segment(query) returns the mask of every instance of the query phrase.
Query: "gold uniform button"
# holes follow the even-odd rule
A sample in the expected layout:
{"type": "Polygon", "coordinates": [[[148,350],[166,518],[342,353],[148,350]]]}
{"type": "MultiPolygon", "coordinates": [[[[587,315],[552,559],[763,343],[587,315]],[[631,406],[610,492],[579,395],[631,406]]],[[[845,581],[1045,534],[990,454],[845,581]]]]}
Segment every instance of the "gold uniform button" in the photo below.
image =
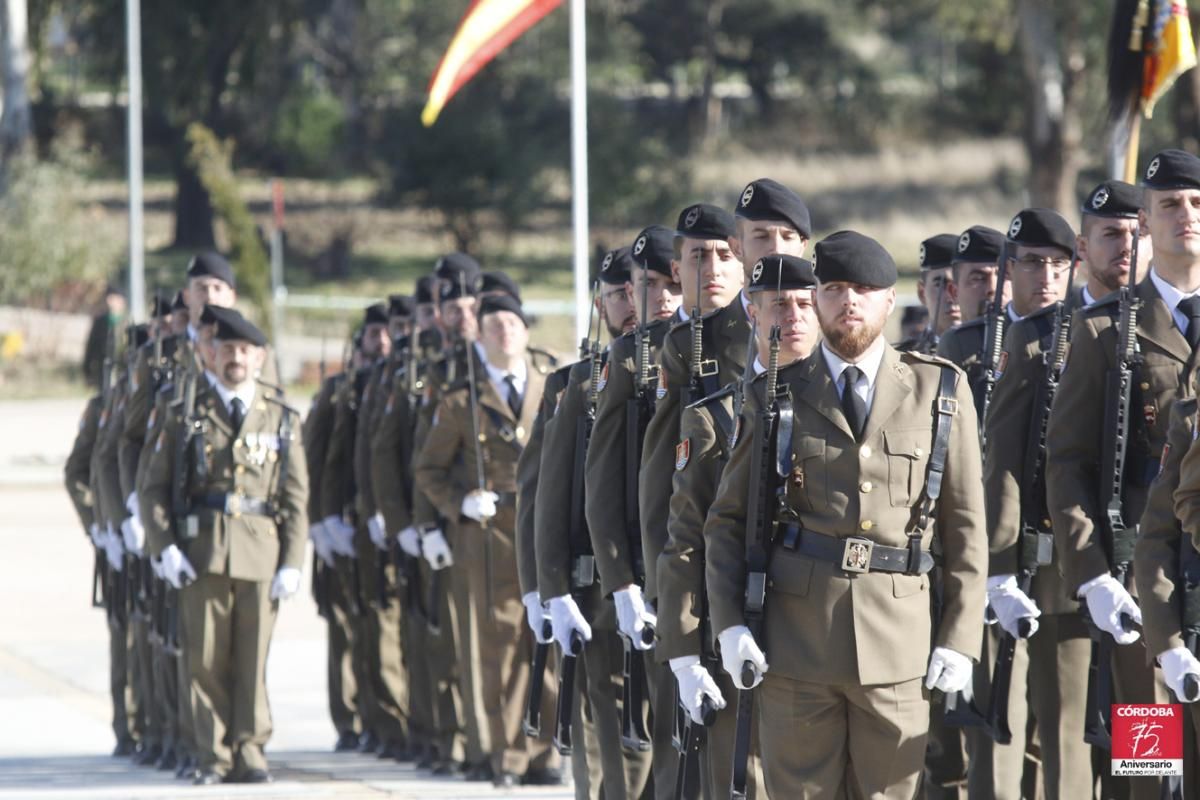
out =
{"type": "Polygon", "coordinates": [[[244,465],[243,465],[238,464],[236,468],[236,472],[239,476],[245,472],[245,468],[244,465]]]}
{"type": "Polygon", "coordinates": [[[1141,390],[1144,391],[1148,391],[1150,388],[1150,384],[1147,382],[1142,382],[1140,385],[1141,390]]]}
{"type": "Polygon", "coordinates": [[[863,493],[867,493],[871,492],[873,488],[873,484],[869,481],[866,481],[861,484],[860,488],[863,493]]]}
{"type": "Polygon", "coordinates": [[[870,531],[873,527],[873,522],[870,520],[863,520],[860,525],[860,529],[863,531],[870,531]]]}
{"type": "Polygon", "coordinates": [[[914,449],[914,455],[918,458],[922,457],[923,453],[922,449],[918,447],[914,449]]]}
{"type": "Polygon", "coordinates": [[[870,458],[872,454],[871,446],[867,445],[863,445],[860,449],[860,454],[862,458],[870,458]]]}

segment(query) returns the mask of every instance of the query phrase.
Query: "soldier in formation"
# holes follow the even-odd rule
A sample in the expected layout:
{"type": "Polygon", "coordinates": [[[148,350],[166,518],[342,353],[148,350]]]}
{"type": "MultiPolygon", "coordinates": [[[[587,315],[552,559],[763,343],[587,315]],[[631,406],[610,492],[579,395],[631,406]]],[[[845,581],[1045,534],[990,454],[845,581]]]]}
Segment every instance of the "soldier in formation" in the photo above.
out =
{"type": "Polygon", "coordinates": [[[590,331],[571,365],[533,347],[518,284],[461,253],[446,254],[409,294],[366,308],[338,374],[324,378],[303,425],[273,385],[265,337],[236,312],[233,272],[215,253],[194,258],[182,294],[105,356],[101,392],[87,404],[65,481],[96,552],[96,601],[108,609],[116,751],[208,782],[270,779],[263,747],[271,731],[261,664],[279,600],[298,591],[306,533],[313,543],[312,588],[328,632],[328,697],[336,750],[365,752],[501,787],[562,784],[567,754],[577,797],[1153,797],[1165,789],[1157,779],[1110,776],[1112,702],[1194,702],[1200,694],[1197,531],[1196,348],[1200,333],[1200,158],[1170,149],[1150,160],[1139,187],[1107,180],[1082,198],[1078,224],[1044,208],[1021,209],[999,230],[980,224],[923,240],[918,295],[931,316],[928,334],[893,348],[883,337],[896,303],[897,263],[876,240],[849,230],[814,240],[809,212],[796,192],[769,178],[748,183],[731,210],[698,202],[600,257],[590,331]],[[230,660],[232,638],[254,646],[230,660]]]}

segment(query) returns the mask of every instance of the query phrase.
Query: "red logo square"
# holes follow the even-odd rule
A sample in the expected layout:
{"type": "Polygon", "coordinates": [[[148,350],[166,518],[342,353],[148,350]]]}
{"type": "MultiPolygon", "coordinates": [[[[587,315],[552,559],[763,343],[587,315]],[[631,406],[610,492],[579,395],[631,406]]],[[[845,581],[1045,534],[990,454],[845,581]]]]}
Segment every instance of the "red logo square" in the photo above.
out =
{"type": "Polygon", "coordinates": [[[1138,705],[1134,704],[1113,704],[1112,709],[1112,775],[1157,776],[1182,775],[1183,743],[1183,707],[1177,704],[1138,705]]]}

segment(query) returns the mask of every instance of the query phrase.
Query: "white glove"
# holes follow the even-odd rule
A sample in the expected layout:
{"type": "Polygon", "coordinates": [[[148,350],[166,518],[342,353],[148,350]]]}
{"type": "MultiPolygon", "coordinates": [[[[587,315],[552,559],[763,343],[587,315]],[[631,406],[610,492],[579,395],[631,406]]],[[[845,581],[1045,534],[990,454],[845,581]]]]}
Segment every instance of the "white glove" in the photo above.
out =
{"type": "Polygon", "coordinates": [[[713,709],[724,709],[727,703],[708,670],[701,665],[698,656],[684,656],[670,659],[669,663],[678,684],[678,693],[680,705],[686,710],[694,723],[703,725],[702,708],[703,697],[708,696],[713,709]]]}
{"type": "Polygon", "coordinates": [[[431,567],[436,571],[453,565],[453,559],[452,552],[441,530],[433,529],[424,534],[421,542],[422,554],[431,567]]]}
{"type": "Polygon", "coordinates": [[[719,634],[718,639],[723,668],[731,677],[736,688],[744,690],[757,686],[762,681],[762,675],[769,669],[764,654],[745,625],[736,625],[727,628],[719,634]],[[747,660],[752,664],[755,674],[753,682],[748,685],[742,681],[742,673],[743,665],[747,660]]]}
{"type": "Polygon", "coordinates": [[[187,558],[174,543],[162,550],[161,559],[164,578],[176,589],[182,589],[186,584],[196,579],[197,574],[187,558]]]}
{"type": "Polygon", "coordinates": [[[285,600],[289,599],[297,593],[300,585],[301,575],[300,570],[293,567],[280,567],[274,577],[270,591],[269,597],[273,600],[281,599],[285,600]]]}
{"type": "Polygon", "coordinates": [[[493,492],[484,490],[474,490],[464,497],[461,508],[461,513],[467,517],[481,523],[497,514],[497,505],[500,496],[493,492]]]}
{"type": "Polygon", "coordinates": [[[399,546],[403,552],[412,557],[418,558],[422,557],[421,536],[419,531],[414,526],[409,526],[401,531],[398,535],[399,546]]]}
{"type": "Polygon", "coordinates": [[[926,689],[937,689],[947,694],[953,694],[964,690],[971,681],[973,664],[968,657],[949,648],[935,647],[931,656],[925,683],[926,689]]]}
{"type": "Polygon", "coordinates": [[[1125,645],[1135,642],[1141,636],[1138,631],[1128,630],[1122,625],[1121,616],[1128,615],[1138,624],[1142,624],[1142,616],[1139,608],[1127,590],[1111,575],[1105,574],[1080,585],[1078,594],[1084,598],[1090,615],[1095,625],[1102,630],[1112,635],[1118,644],[1125,645]]]}
{"type": "Polygon", "coordinates": [[[539,644],[547,644],[553,641],[553,633],[549,636],[543,636],[545,622],[548,618],[538,592],[534,591],[525,594],[521,599],[526,611],[527,622],[533,634],[535,641],[539,644]]]}
{"type": "Polygon", "coordinates": [[[354,528],[343,521],[339,515],[330,515],[322,521],[325,531],[328,536],[331,548],[335,554],[353,558],[358,557],[353,544],[354,528]]]}
{"type": "Polygon", "coordinates": [[[312,541],[317,555],[326,566],[331,567],[334,565],[334,553],[331,538],[328,533],[323,522],[317,522],[310,525],[309,530],[309,537],[312,541]]]}
{"type": "Polygon", "coordinates": [[[368,535],[374,545],[381,551],[386,551],[389,547],[387,539],[388,539],[384,519],[381,513],[378,512],[368,519],[368,535]]]}
{"type": "Polygon", "coordinates": [[[1186,675],[1194,675],[1200,681],[1200,663],[1187,647],[1180,646],[1172,648],[1163,652],[1158,655],[1158,662],[1162,668],[1165,682],[1175,695],[1179,702],[1194,702],[1197,698],[1188,698],[1184,690],[1184,679],[1186,675]]]}
{"type": "Polygon", "coordinates": [[[644,630],[647,626],[656,627],[657,622],[656,615],[646,607],[640,586],[633,584],[614,592],[613,597],[617,612],[619,632],[631,641],[636,650],[650,650],[654,644],[647,644],[642,640],[644,630]]]}
{"type": "Polygon", "coordinates": [[[131,516],[140,516],[140,513],[138,503],[138,495],[136,491],[132,491],[125,500],[125,508],[131,516]]]}
{"type": "Polygon", "coordinates": [[[592,637],[592,630],[573,598],[569,594],[557,597],[551,598],[548,603],[554,639],[562,649],[564,653],[570,652],[570,646],[572,635],[577,630],[584,641],[590,641],[592,637]]]}
{"type": "Polygon", "coordinates": [[[125,549],[137,556],[141,557],[145,541],[145,531],[138,516],[134,515],[125,519],[120,525],[125,549]]]}
{"type": "Polygon", "coordinates": [[[987,580],[987,601],[1001,627],[1010,635],[1016,638],[1027,638],[1036,633],[1039,624],[1037,620],[1041,613],[1036,604],[1028,595],[1019,588],[1014,574],[990,576],[987,580]],[[1027,637],[1021,637],[1019,629],[1020,620],[1028,620],[1030,629],[1027,637]]]}
{"type": "Polygon", "coordinates": [[[153,575],[160,580],[164,580],[164,575],[161,560],[161,558],[152,557],[150,559],[150,563],[153,575]]]}
{"type": "Polygon", "coordinates": [[[101,531],[100,527],[98,523],[92,523],[88,529],[88,534],[94,547],[98,549],[105,547],[105,538],[101,531]]]}
{"type": "Polygon", "coordinates": [[[117,572],[123,571],[123,561],[124,551],[121,537],[114,531],[110,522],[103,536],[103,546],[105,550],[106,558],[111,569],[117,572]]]}

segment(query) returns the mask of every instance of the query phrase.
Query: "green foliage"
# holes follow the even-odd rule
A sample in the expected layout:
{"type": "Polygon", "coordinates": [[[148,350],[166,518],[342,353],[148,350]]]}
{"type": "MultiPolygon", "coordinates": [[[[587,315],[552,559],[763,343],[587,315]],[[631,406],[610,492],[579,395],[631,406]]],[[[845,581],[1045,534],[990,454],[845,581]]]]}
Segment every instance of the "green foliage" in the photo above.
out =
{"type": "Polygon", "coordinates": [[[223,222],[232,252],[231,259],[238,279],[239,291],[258,311],[260,321],[269,328],[270,322],[269,261],[254,220],[240,194],[232,167],[233,141],[220,141],[209,129],[198,123],[193,123],[187,129],[187,140],[190,146],[189,161],[211,197],[214,210],[223,222]]]}
{"type": "Polygon", "coordinates": [[[326,89],[306,83],[298,83],[289,88],[275,116],[270,144],[284,173],[293,176],[298,175],[314,177],[329,176],[341,159],[336,147],[340,144],[344,123],[342,106],[326,89]]]}
{"type": "Polygon", "coordinates": [[[82,196],[89,164],[85,153],[62,143],[47,160],[24,159],[8,165],[8,182],[0,203],[0,304],[45,303],[56,288],[69,281],[104,281],[118,269],[125,247],[123,239],[113,231],[96,225],[82,196]]]}

